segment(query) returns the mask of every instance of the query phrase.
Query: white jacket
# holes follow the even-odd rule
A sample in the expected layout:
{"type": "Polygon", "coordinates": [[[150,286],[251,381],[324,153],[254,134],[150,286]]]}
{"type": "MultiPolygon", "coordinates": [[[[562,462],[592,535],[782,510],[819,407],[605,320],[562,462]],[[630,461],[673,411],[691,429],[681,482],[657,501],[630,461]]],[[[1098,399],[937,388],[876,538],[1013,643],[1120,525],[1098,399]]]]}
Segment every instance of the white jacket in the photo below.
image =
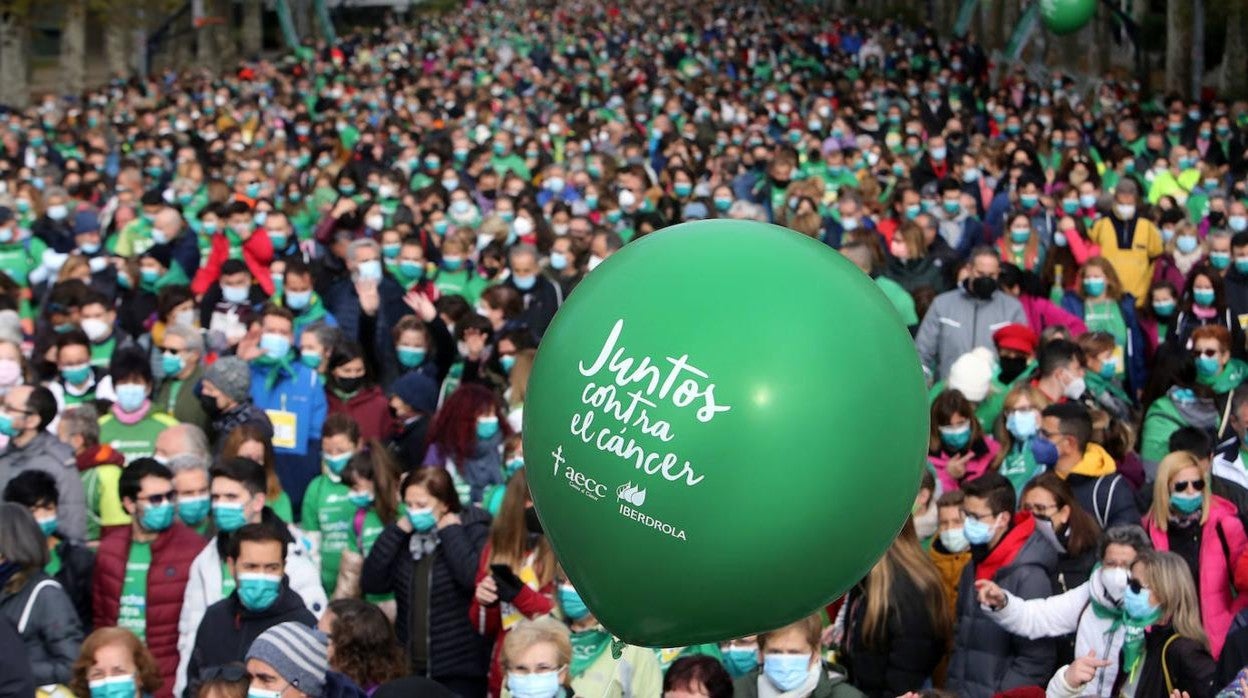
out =
{"type": "MultiPolygon", "coordinates": [[[[222,594],[222,562],[217,549],[217,540],[215,536],[192,562],[185,591],[179,622],[178,650],[180,655],[174,691],[175,698],[181,697],[187,683],[186,672],[199,625],[208,607],[224,598],[222,594]]],[[[304,535],[297,527],[291,525],[287,528],[296,542],[288,546],[285,571],[291,589],[300,595],[309,611],[319,619],[327,608],[328,600],[322,584],[319,568],[303,543],[304,535]]]]}
{"type": "MultiPolygon", "coordinates": [[[[1116,603],[1108,599],[1098,573],[1094,571],[1089,581],[1062,594],[1039,599],[1024,600],[1006,592],[1008,603],[999,610],[989,612],[989,616],[1007,631],[1031,639],[1061,636],[1076,632],[1075,657],[1085,656],[1093,650],[1100,659],[1109,661],[1109,665],[1099,670],[1091,682],[1077,690],[1073,695],[1095,695],[1110,698],[1118,670],[1118,660],[1125,636],[1125,625],[1110,631],[1114,620],[1098,617],[1091,606],[1093,596],[1104,606],[1115,607],[1116,603]]],[[[1065,686],[1063,667],[1049,684],[1050,691],[1065,686]]]]}

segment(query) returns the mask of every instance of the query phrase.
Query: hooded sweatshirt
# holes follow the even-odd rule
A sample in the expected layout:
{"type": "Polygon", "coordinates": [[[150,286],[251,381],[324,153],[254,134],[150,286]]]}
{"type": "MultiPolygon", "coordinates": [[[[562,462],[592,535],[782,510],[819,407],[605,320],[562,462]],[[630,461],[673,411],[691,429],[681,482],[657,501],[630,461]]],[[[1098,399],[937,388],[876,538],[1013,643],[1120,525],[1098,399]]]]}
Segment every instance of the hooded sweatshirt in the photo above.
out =
{"type": "Polygon", "coordinates": [[[1140,515],[1134,500],[1134,494],[1128,482],[1118,473],[1114,459],[1098,444],[1090,443],[1085,447],[1083,457],[1064,478],[1071,487],[1082,508],[1092,514],[1102,528],[1116,525],[1138,523],[1140,515]]]}

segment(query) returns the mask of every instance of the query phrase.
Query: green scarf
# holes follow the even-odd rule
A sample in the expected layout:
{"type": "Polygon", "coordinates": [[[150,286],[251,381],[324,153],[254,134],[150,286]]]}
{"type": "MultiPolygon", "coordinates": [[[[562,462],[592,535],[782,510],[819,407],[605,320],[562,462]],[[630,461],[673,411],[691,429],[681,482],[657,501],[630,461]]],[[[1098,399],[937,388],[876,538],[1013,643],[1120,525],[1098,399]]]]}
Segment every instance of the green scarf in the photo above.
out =
{"type": "Polygon", "coordinates": [[[1208,386],[1213,389],[1215,393],[1220,394],[1231,392],[1241,384],[1248,376],[1248,364],[1241,360],[1232,358],[1220,372],[1212,376],[1198,376],[1198,381],[1202,384],[1208,386]]]}
{"type": "Polygon", "coordinates": [[[1132,617],[1123,610],[1107,607],[1092,599],[1091,604],[1094,613],[1098,618],[1114,620],[1106,634],[1111,636],[1120,627],[1125,625],[1125,634],[1122,652],[1122,670],[1129,675],[1133,674],[1139,667],[1139,663],[1143,653],[1146,628],[1154,624],[1160,619],[1162,609],[1158,608],[1145,619],[1136,619],[1132,617]]]}
{"type": "Polygon", "coordinates": [[[572,633],[571,637],[572,651],[572,657],[570,668],[572,676],[579,678],[606,650],[611,645],[611,634],[601,627],[572,633]]]}
{"type": "MultiPolygon", "coordinates": [[[[313,290],[308,305],[303,309],[298,311],[288,308],[295,316],[296,323],[300,326],[304,327],[323,319],[327,314],[326,309],[318,293],[313,290]]],[[[276,305],[280,307],[284,307],[284,293],[275,293],[271,300],[276,305]]]]}
{"type": "Polygon", "coordinates": [[[255,365],[269,369],[265,379],[266,390],[271,391],[280,379],[283,372],[293,379],[296,375],[296,371],[291,360],[291,354],[288,353],[286,356],[275,359],[267,355],[263,355],[254,360],[255,365]]]}
{"type": "Polygon", "coordinates": [[[1116,381],[1104,378],[1103,376],[1096,372],[1089,370],[1085,374],[1088,389],[1095,397],[1107,392],[1119,400],[1127,404],[1131,404],[1132,400],[1116,381]]]}

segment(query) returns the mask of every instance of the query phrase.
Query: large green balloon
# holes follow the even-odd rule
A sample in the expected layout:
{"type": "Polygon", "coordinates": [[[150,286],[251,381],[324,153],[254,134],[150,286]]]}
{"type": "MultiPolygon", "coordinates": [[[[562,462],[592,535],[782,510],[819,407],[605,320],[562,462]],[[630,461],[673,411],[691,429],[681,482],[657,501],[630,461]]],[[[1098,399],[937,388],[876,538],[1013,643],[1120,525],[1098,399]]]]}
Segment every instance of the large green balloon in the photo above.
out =
{"type": "Polygon", "coordinates": [[[1040,8],[1041,16],[1046,27],[1051,32],[1058,35],[1068,34],[1077,31],[1087,24],[1094,16],[1096,9],[1096,0],[1040,0],[1040,8]]]}
{"type": "Polygon", "coordinates": [[[626,246],[583,281],[556,316],[542,342],[528,386],[524,428],[527,475],[539,517],[566,572],[595,616],[613,633],[630,644],[671,647],[713,642],[779,627],[811,613],[855,584],[885,550],[910,512],[924,463],[929,426],[924,382],[914,344],[891,303],[869,278],[841,256],[817,241],[775,226],[735,221],[706,221],[672,227],[626,246]]]}

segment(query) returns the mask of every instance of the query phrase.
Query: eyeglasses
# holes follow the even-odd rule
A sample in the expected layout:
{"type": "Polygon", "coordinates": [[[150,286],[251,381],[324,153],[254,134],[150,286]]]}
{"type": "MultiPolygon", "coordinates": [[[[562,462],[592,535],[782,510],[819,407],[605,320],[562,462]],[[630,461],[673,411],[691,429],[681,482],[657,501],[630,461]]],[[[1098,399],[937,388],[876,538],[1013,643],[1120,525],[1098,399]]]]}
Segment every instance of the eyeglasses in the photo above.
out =
{"type": "Polygon", "coordinates": [[[165,493],[150,495],[146,497],[139,497],[139,500],[147,503],[153,506],[160,506],[166,502],[173,503],[177,500],[177,492],[171,490],[165,493]]]}
{"type": "Polygon", "coordinates": [[[987,518],[991,518],[995,515],[990,512],[985,514],[977,514],[964,509],[963,508],[962,513],[965,518],[969,518],[974,519],[981,521],[987,518]]]}
{"type": "Polygon", "coordinates": [[[542,663],[532,667],[524,666],[508,667],[508,671],[520,675],[541,674],[561,671],[565,667],[562,665],[553,665],[542,663]]]}
{"type": "Polygon", "coordinates": [[[1198,357],[1203,356],[1209,358],[1214,358],[1220,353],[1220,349],[1206,348],[1208,349],[1200,350],[1194,349],[1192,352],[1193,356],[1198,357]]]}
{"type": "Polygon", "coordinates": [[[1138,579],[1131,577],[1133,578],[1128,578],[1127,584],[1133,593],[1138,594],[1144,590],[1149,588],[1141,583],[1138,579]]]}
{"type": "Polygon", "coordinates": [[[162,348],[162,353],[170,354],[176,356],[187,350],[185,349],[178,349],[166,346],[162,348]]]}
{"type": "Polygon", "coordinates": [[[1058,505],[1036,504],[1024,504],[1021,508],[1025,511],[1034,515],[1039,515],[1044,516],[1046,512],[1053,511],[1055,512],[1060,507],[1058,505]]]}
{"type": "Polygon", "coordinates": [[[1179,481],[1174,483],[1173,487],[1175,492],[1187,492],[1189,485],[1193,490],[1195,492],[1201,492],[1205,489],[1205,484],[1204,480],[1190,480],[1188,481],[1179,481]]]}

